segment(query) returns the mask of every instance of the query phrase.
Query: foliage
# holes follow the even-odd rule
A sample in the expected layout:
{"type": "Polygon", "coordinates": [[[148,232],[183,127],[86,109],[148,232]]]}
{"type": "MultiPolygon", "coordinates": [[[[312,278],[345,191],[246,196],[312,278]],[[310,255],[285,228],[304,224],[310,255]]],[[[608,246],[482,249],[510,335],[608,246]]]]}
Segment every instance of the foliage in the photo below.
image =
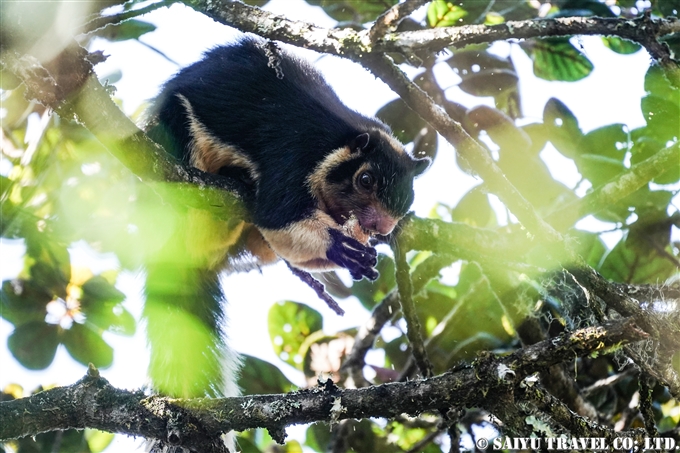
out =
{"type": "MultiPolygon", "coordinates": [[[[161,252],[185,260],[180,251],[166,247],[181,214],[163,201],[156,186],[141,183],[82,126],[66,120],[27,98],[26,88],[3,69],[2,78],[1,231],[3,240],[24,244],[23,268],[14,279],[2,282],[0,316],[15,327],[6,342],[13,357],[29,370],[48,368],[60,343],[77,362],[106,368],[117,358],[107,339],[107,334],[132,335],[138,323],[123,304],[125,296],[115,287],[117,272],[94,273],[71,265],[70,248],[76,243],[117,256],[121,269],[135,270],[161,252]]],[[[632,130],[621,124],[610,124],[587,132],[559,94],[546,102],[541,120],[528,123],[522,112],[519,74],[511,57],[500,57],[484,44],[425,57],[414,80],[485,146],[508,178],[542,217],[565,209],[578,199],[679,140],[680,95],[659,66],[651,65],[646,75],[640,107],[646,125],[632,130]],[[463,106],[452,101],[434,76],[434,68],[447,66],[460,77],[459,89],[475,98],[491,98],[492,103],[463,106]],[[582,176],[573,188],[559,181],[545,163],[546,150],[553,149],[582,176]]],[[[485,351],[505,352],[519,347],[518,332],[528,319],[537,320],[552,335],[587,323],[571,295],[576,289],[559,269],[554,269],[541,251],[518,253],[498,263],[458,256],[455,246],[446,251],[409,253],[412,276],[434,264],[440,255],[449,257],[446,269],[437,268],[414,295],[428,354],[438,374],[485,351]],[[529,271],[516,270],[511,263],[526,265],[529,271]]],[[[680,166],[660,170],[653,180],[625,198],[593,210],[594,218],[608,224],[621,238],[610,248],[602,238],[609,231],[591,232],[569,223],[563,229],[589,265],[611,281],[634,284],[657,284],[677,275],[680,251],[676,242],[680,219],[677,206],[680,166]]],[[[348,382],[339,366],[352,348],[359,327],[336,333],[323,330],[323,314],[295,300],[272,304],[268,327],[274,354],[314,383],[320,373],[332,374],[336,382],[348,382]]],[[[491,24],[542,17],[587,16],[631,17],[641,12],[633,1],[566,0],[553,2],[549,11],[533,9],[532,3],[518,0],[484,0],[453,2],[432,0],[418,29],[474,24],[491,24]]],[[[372,420],[348,421],[332,434],[327,424],[310,425],[303,445],[311,451],[324,451],[345,432],[348,451],[405,452],[439,429],[434,414],[417,419],[380,422],[372,420]]],[[[625,428],[641,426],[641,418],[629,410],[629,402],[638,396],[638,374],[621,370],[612,355],[575,360],[577,383],[603,420],[619,420],[625,428]],[[607,378],[614,383],[593,388],[607,378]]],[[[575,82],[588,77],[596,67],[572,37],[528,40],[519,45],[532,60],[534,76],[548,81],[575,82]]],[[[415,375],[401,313],[394,312],[389,333],[380,334],[373,348],[381,352],[366,370],[372,384],[415,375]]],[[[431,218],[504,232],[510,228],[482,182],[469,190],[455,206],[434,205],[431,218]]],[[[432,128],[399,99],[387,103],[377,113],[416,154],[435,157],[442,142],[432,128]]],[[[102,433],[70,431],[40,435],[10,444],[17,452],[98,452],[108,444],[102,433]]],[[[378,266],[381,276],[376,282],[359,281],[347,286],[337,279],[326,285],[335,297],[355,296],[368,311],[375,308],[396,286],[393,258],[382,254],[378,266]]],[[[355,1],[305,0],[342,24],[363,28],[397,0],[355,1]]],[[[278,366],[247,356],[239,384],[246,394],[288,392],[295,388],[278,366]]],[[[142,20],[132,20],[80,38],[87,47],[95,36],[109,41],[139,40],[157,27],[142,20]]],[[[651,402],[659,431],[678,424],[678,403],[661,384],[653,388],[651,402]]],[[[258,430],[240,434],[240,445],[244,452],[273,451],[268,433],[258,430]]],[[[458,431],[473,436],[473,429],[486,425],[484,411],[472,408],[458,421],[458,431]]],[[[607,36],[602,44],[620,55],[641,51],[637,44],[607,36]]],[[[660,16],[674,13],[678,3],[654,0],[645,12],[660,16]]],[[[440,451],[443,434],[424,444],[421,451],[440,451]]],[[[298,441],[292,441],[278,451],[302,451],[298,441]]],[[[680,52],[680,42],[670,38],[667,45],[680,52]]],[[[43,30],[53,18],[41,16],[43,30]]],[[[463,171],[471,171],[464,160],[457,162],[463,171]]],[[[140,0],[125,3],[128,10],[140,0]]]]}

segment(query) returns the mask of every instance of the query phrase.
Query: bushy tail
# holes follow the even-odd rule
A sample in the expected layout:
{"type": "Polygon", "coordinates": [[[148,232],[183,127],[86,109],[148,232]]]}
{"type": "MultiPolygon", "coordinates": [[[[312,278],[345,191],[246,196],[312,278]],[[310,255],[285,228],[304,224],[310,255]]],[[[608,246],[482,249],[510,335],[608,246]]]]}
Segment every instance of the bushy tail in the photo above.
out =
{"type": "Polygon", "coordinates": [[[152,263],[148,268],[146,291],[147,298],[144,310],[149,345],[151,351],[149,373],[154,388],[161,393],[171,396],[187,398],[207,396],[222,396],[225,383],[224,366],[229,354],[224,338],[223,297],[216,272],[175,263],[152,263]]]}

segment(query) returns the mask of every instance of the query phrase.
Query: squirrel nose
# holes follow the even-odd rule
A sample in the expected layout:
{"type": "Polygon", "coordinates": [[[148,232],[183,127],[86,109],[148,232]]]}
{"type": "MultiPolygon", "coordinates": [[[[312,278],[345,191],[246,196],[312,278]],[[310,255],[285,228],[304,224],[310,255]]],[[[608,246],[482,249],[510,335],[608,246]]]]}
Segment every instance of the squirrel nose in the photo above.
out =
{"type": "Polygon", "coordinates": [[[398,221],[392,217],[387,215],[382,216],[378,216],[372,223],[369,227],[369,229],[381,235],[387,235],[392,232],[398,221]]]}

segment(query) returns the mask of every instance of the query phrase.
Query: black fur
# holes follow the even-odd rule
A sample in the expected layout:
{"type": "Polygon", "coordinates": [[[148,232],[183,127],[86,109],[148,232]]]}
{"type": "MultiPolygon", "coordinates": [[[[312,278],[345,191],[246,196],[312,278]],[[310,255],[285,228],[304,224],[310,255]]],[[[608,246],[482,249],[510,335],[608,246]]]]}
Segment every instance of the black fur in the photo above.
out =
{"type": "MultiPolygon", "coordinates": [[[[185,109],[177,95],[181,94],[189,101],[196,117],[221,142],[239,148],[255,163],[260,174],[255,196],[248,207],[257,226],[269,229],[280,229],[311,215],[316,203],[305,184],[306,178],[331,151],[349,145],[361,134],[379,129],[389,133],[387,126],[375,119],[366,117],[346,107],[314,68],[307,63],[258,39],[248,37],[235,44],[214,48],[202,60],[182,70],[166,84],[155,105],[156,125],[149,134],[181,159],[187,160],[191,142],[185,109]]],[[[399,155],[374,131],[368,143],[369,151],[360,153],[367,159],[373,160],[381,172],[379,195],[388,210],[401,217],[405,214],[413,199],[412,189],[415,161],[406,154],[399,155]]],[[[224,175],[232,176],[233,171],[227,170],[224,175]]]]}

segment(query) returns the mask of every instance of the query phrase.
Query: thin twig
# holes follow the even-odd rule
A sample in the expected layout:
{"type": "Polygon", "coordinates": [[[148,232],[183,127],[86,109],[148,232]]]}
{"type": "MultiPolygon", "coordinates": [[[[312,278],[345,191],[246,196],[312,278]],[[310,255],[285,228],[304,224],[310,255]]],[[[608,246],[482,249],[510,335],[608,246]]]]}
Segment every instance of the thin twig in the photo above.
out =
{"type": "Polygon", "coordinates": [[[413,291],[409,267],[403,249],[397,243],[393,247],[395,257],[396,271],[396,279],[402,310],[408,327],[407,334],[412,350],[413,356],[423,377],[427,378],[433,375],[433,366],[428,357],[423,340],[420,321],[417,315],[413,298],[413,291]]]}
{"type": "Polygon", "coordinates": [[[391,7],[378,17],[369,32],[369,39],[374,42],[382,37],[389,32],[395,31],[400,22],[407,17],[418,8],[429,2],[429,0],[406,0],[402,3],[399,3],[391,7]]]}
{"type": "Polygon", "coordinates": [[[98,16],[82,25],[76,32],[76,34],[89,34],[108,26],[114,26],[122,23],[128,20],[144,15],[161,8],[170,6],[175,3],[177,3],[181,0],[162,0],[158,2],[150,4],[144,7],[107,16],[98,16]]]}

